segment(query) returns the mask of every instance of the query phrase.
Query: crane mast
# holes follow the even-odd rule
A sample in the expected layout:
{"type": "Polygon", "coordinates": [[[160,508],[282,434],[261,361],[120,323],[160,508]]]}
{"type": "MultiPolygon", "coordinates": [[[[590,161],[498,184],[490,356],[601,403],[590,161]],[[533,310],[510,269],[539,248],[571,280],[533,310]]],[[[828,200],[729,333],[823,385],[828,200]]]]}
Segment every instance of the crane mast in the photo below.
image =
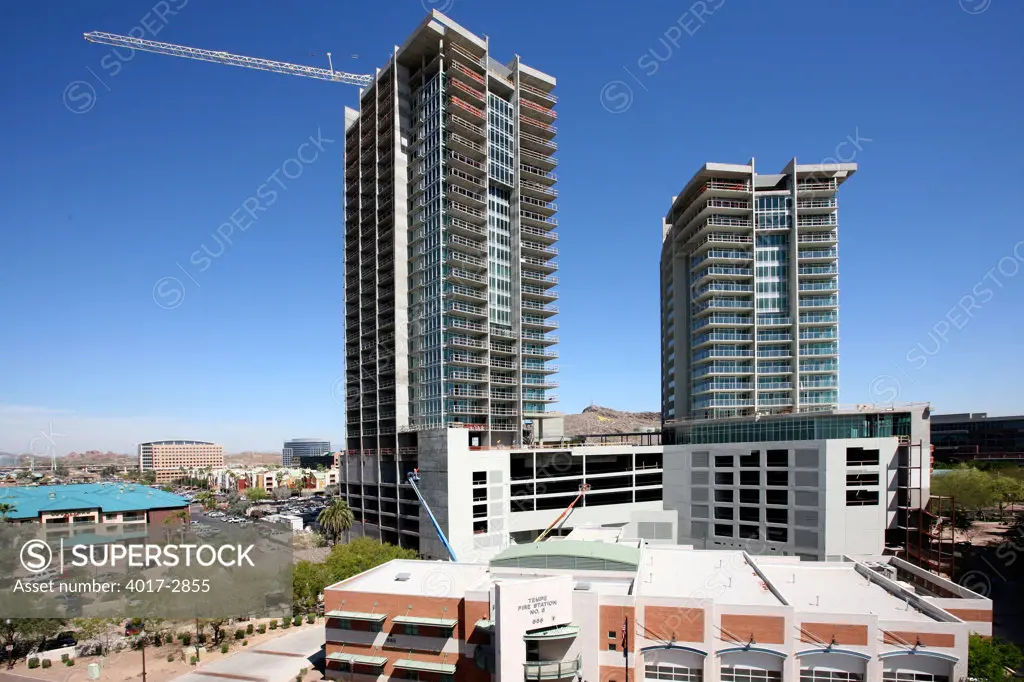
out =
{"type": "Polygon", "coordinates": [[[322,80],[365,87],[373,82],[374,76],[355,74],[326,69],[233,54],[221,51],[214,51],[101,32],[88,32],[83,35],[86,40],[95,43],[172,56],[289,75],[300,76],[322,80]]]}

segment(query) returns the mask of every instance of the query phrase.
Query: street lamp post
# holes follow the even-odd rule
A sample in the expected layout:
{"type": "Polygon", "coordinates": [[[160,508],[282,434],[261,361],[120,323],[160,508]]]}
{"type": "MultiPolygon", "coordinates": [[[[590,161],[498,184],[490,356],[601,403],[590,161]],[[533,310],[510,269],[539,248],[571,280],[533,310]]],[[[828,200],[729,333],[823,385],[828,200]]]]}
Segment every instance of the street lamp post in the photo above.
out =
{"type": "Polygon", "coordinates": [[[146,682],[146,660],[145,656],[146,642],[146,638],[147,634],[144,628],[140,633],[141,638],[142,652],[142,682],[146,682]]]}
{"type": "MultiPolygon", "coordinates": [[[[13,651],[14,647],[12,641],[9,641],[5,648],[8,656],[8,660],[7,669],[12,670],[14,666],[13,657],[13,651]]],[[[7,632],[10,633],[11,619],[7,618],[5,622],[7,628],[7,632]]],[[[13,640],[13,636],[11,639],[13,640]]]]}

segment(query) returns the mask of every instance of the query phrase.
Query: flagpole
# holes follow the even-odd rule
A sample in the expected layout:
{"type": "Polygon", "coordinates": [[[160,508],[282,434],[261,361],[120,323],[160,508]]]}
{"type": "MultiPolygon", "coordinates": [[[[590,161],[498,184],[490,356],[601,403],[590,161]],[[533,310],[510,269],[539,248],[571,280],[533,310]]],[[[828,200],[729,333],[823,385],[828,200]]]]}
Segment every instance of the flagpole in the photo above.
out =
{"type": "Polygon", "coordinates": [[[629,645],[628,636],[628,617],[624,617],[624,620],[622,628],[622,640],[624,660],[624,682],[629,682],[628,665],[628,649],[629,645]]]}

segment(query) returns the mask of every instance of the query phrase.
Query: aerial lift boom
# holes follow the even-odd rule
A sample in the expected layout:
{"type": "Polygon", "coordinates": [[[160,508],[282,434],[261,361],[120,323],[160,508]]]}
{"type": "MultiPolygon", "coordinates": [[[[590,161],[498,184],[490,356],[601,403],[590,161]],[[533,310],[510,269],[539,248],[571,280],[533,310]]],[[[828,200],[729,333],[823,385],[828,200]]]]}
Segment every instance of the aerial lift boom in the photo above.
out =
{"type": "Polygon", "coordinates": [[[542,542],[547,536],[572,510],[576,504],[590,489],[590,485],[585,483],[580,486],[578,495],[544,532],[540,534],[534,542],[542,542]]]}
{"type": "Polygon", "coordinates": [[[415,483],[421,479],[417,468],[407,474],[407,481],[412,487],[422,507],[426,512],[433,525],[435,530],[453,562],[457,562],[458,560],[454,551],[429,506],[415,483]]]}

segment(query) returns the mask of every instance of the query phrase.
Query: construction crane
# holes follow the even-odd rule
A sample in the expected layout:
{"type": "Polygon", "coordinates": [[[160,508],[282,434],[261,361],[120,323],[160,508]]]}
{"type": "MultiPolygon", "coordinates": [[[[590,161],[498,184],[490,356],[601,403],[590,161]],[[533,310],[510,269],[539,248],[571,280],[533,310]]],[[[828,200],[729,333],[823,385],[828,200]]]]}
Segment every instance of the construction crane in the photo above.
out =
{"type": "Polygon", "coordinates": [[[542,542],[547,536],[572,510],[578,501],[583,498],[586,493],[590,490],[590,485],[585,483],[580,486],[578,495],[544,532],[539,535],[534,542],[542,542]]]}
{"type": "Polygon", "coordinates": [[[416,484],[420,479],[418,468],[407,473],[407,481],[412,487],[422,507],[426,512],[433,525],[435,530],[453,562],[457,562],[458,560],[454,551],[430,508],[416,484]]]}
{"type": "Polygon", "coordinates": [[[214,51],[101,32],[84,32],[84,38],[90,42],[179,57],[271,72],[305,77],[363,87],[370,85],[374,81],[374,76],[348,73],[334,70],[330,52],[326,53],[330,67],[326,69],[237,55],[221,51],[214,51]]]}

